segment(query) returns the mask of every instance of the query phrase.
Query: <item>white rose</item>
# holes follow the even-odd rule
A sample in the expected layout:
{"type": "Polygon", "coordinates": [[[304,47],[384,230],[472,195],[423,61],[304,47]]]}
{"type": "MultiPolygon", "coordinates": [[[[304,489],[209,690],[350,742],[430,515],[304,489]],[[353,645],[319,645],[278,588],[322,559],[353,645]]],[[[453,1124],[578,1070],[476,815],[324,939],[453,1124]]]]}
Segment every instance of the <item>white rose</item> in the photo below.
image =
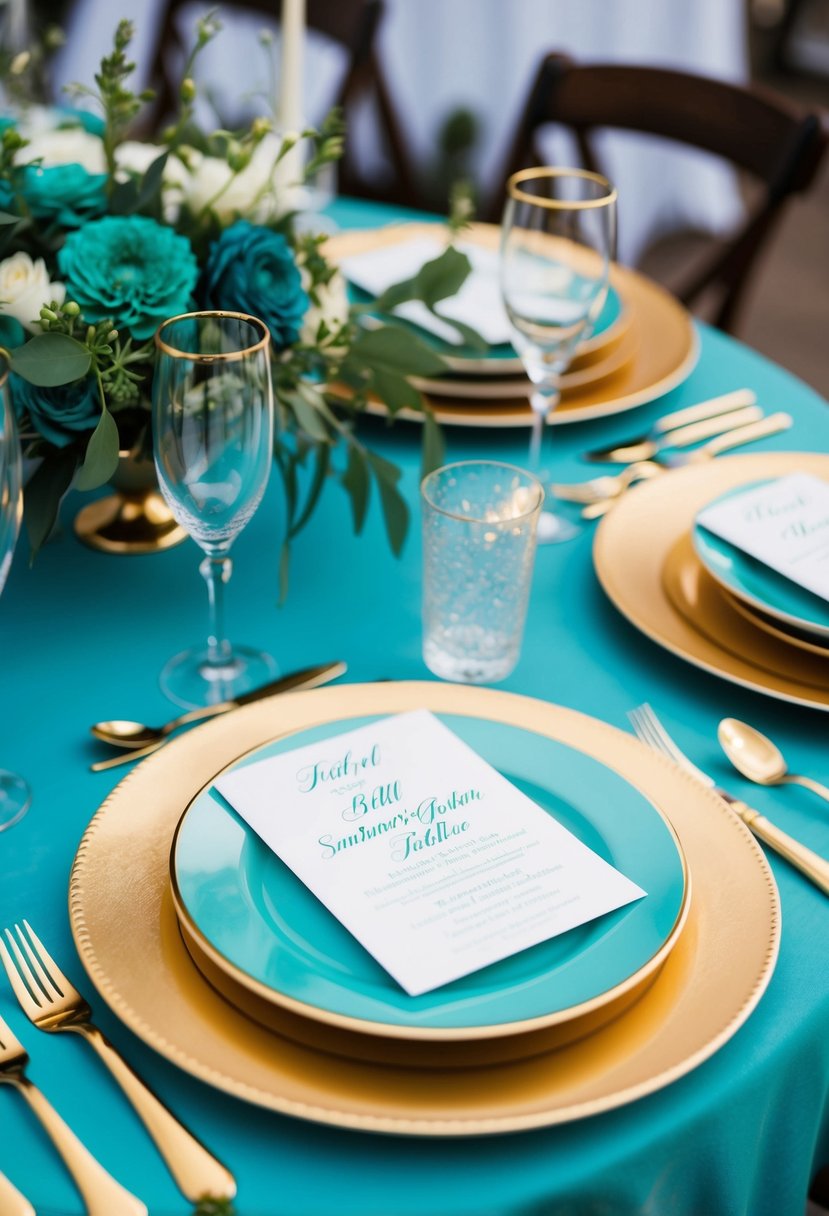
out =
{"type": "Polygon", "coordinates": [[[44,131],[33,136],[28,144],[15,155],[17,163],[26,164],[39,159],[45,169],[58,165],[78,164],[91,174],[102,174],[107,172],[102,140],[80,128],[44,131]]]}
{"type": "Polygon", "coordinates": [[[67,291],[62,283],[50,281],[43,258],[34,262],[26,252],[19,252],[0,262],[0,313],[13,317],[30,332],[40,332],[40,309],[54,301],[62,305],[67,291]]]}
{"type": "MultiPolygon", "coordinates": [[[[325,323],[329,335],[338,333],[348,319],[349,307],[346,283],[342,275],[337,270],[328,283],[318,285],[315,292],[320,304],[312,303],[305,315],[300,332],[300,341],[305,344],[315,344],[321,321],[325,323]]],[[[323,346],[334,354],[345,348],[332,343],[329,336],[324,339],[323,346]]],[[[301,267],[302,286],[308,291],[310,284],[310,276],[305,268],[301,267]]]]}
{"type": "Polygon", "coordinates": [[[274,193],[274,165],[282,141],[276,136],[268,133],[257,146],[247,167],[235,176],[225,161],[216,157],[192,155],[189,176],[184,186],[185,201],[190,211],[197,215],[208,203],[221,222],[226,223],[239,215],[257,223],[263,223],[289,208],[285,203],[279,208],[274,193]]]}

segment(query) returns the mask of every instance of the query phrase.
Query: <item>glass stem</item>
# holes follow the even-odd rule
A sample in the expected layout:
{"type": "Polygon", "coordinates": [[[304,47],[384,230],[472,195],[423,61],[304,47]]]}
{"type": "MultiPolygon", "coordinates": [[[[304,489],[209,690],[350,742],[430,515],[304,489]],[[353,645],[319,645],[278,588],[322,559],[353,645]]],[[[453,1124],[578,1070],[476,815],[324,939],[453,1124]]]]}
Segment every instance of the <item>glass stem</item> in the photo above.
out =
{"type": "Polygon", "coordinates": [[[533,420],[530,447],[530,469],[535,472],[540,471],[541,465],[542,442],[548,420],[560,400],[559,390],[555,386],[549,387],[540,388],[531,395],[530,402],[533,412],[533,420]]]}
{"type": "Polygon", "coordinates": [[[208,631],[207,664],[218,667],[226,666],[230,660],[231,648],[224,631],[224,586],[229,582],[232,572],[232,562],[226,551],[206,555],[200,564],[199,569],[208,589],[208,631]]]}

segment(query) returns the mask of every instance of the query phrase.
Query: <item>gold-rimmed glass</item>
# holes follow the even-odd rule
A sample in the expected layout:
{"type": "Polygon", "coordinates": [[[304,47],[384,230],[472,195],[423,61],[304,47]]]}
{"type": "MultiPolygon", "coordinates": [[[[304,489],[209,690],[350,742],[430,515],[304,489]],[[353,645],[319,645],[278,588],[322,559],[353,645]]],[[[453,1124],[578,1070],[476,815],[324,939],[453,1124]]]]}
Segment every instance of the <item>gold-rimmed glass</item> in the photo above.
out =
{"type": "MultiPolygon", "coordinates": [[[[615,255],[616,229],[616,191],[604,176],[581,169],[538,167],[517,172],[508,180],[501,234],[500,272],[502,296],[512,329],[513,343],[532,383],[533,424],[529,460],[530,469],[540,474],[543,437],[547,423],[560,400],[559,377],[568,367],[579,344],[590,336],[606,299],[610,265],[615,255]]],[[[546,510],[539,524],[539,543],[567,540],[579,531],[573,523],[546,510]]]]}
{"type": "Polygon", "coordinates": [[[224,633],[223,590],[233,572],[229,554],[233,541],[254,514],[265,492],[273,456],[273,395],[270,371],[270,336],[265,323],[256,318],[235,312],[212,311],[186,314],[166,320],[154,335],[157,355],[153,389],[153,444],[160,489],[178,523],[186,529],[205,554],[199,568],[208,589],[209,623],[207,645],[187,650],[168,661],[160,676],[163,691],[178,705],[193,707],[231,699],[273,677],[277,665],[269,655],[244,647],[232,646],[224,633]]]}
{"type": "MultiPolygon", "coordinates": [[[[20,444],[9,389],[9,353],[0,348],[0,592],[2,592],[11,564],[22,520],[22,466],[20,444]]],[[[0,831],[11,827],[24,816],[31,802],[31,791],[26,781],[16,773],[0,768],[0,831]]]]}

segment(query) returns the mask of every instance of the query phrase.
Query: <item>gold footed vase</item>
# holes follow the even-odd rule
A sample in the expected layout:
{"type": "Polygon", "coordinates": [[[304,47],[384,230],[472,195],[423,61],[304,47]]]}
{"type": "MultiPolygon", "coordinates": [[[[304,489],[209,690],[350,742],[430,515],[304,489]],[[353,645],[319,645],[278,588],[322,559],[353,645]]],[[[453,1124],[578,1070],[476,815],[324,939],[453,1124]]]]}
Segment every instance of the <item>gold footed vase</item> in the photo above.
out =
{"type": "Polygon", "coordinates": [[[74,531],[83,544],[102,552],[126,555],[154,553],[173,547],[187,538],[187,533],[175,520],[159,490],[153,461],[139,458],[133,451],[121,451],[117,470],[109,482],[116,493],[85,506],[74,519],[74,531]]]}

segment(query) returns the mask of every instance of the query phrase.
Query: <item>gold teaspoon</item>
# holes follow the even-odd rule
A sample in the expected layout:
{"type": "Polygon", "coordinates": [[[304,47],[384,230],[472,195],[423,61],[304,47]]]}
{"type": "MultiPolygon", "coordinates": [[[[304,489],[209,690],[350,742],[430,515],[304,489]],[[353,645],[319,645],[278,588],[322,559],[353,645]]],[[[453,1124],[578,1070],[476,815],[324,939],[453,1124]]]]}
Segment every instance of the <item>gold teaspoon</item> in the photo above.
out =
{"type": "Polygon", "coordinates": [[[761,785],[796,784],[803,786],[829,802],[829,788],[807,776],[789,772],[786,762],[781,752],[771,740],[749,725],[733,718],[726,718],[721,721],[718,728],[718,737],[723,750],[734,767],[750,780],[761,785]]]}
{"type": "Polygon", "coordinates": [[[333,681],[348,670],[345,663],[339,661],[304,669],[279,677],[275,680],[231,700],[195,709],[180,715],[163,725],[156,727],[128,720],[110,720],[97,723],[90,727],[91,733],[100,740],[114,746],[129,749],[142,749],[163,741],[179,727],[201,721],[274,694],[301,688],[310,688],[333,681]]]}

